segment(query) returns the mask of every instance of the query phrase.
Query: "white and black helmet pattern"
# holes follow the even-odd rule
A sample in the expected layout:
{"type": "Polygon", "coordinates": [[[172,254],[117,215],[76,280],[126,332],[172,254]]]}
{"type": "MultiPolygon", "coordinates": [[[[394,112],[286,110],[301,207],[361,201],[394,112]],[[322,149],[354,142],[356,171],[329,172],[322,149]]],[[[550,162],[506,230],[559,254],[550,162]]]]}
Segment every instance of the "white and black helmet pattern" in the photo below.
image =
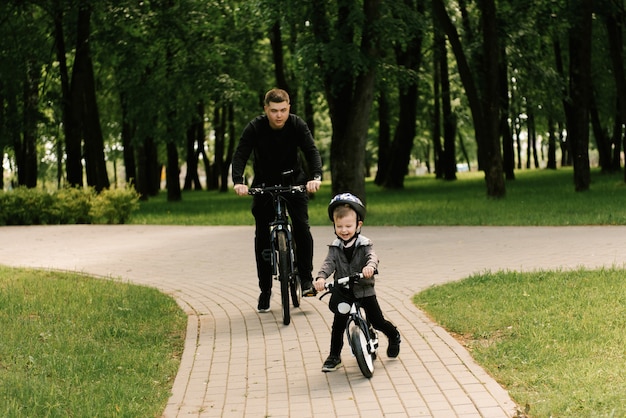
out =
{"type": "Polygon", "coordinates": [[[333,197],[330,202],[328,206],[328,213],[330,221],[334,221],[333,216],[334,209],[338,206],[343,205],[348,205],[354,209],[357,213],[359,220],[363,221],[365,217],[366,211],[365,207],[360,199],[354,195],[350,193],[340,193],[333,197]]]}

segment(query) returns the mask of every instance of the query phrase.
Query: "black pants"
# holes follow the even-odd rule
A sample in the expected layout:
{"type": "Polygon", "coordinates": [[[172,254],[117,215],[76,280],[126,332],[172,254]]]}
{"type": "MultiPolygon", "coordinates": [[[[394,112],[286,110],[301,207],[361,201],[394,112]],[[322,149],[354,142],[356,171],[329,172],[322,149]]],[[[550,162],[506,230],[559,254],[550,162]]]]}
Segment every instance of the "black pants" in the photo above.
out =
{"type": "MultiPolygon", "coordinates": [[[[373,327],[383,333],[389,338],[394,338],[397,334],[397,329],[391,322],[385,319],[375,295],[360,299],[361,305],[364,309],[367,317],[373,327]]],[[[348,314],[335,313],[332,326],[331,337],[330,355],[339,357],[344,344],[344,337],[346,325],[349,318],[348,314]]]]}
{"type": "MultiPolygon", "coordinates": [[[[287,196],[287,207],[293,228],[293,233],[296,249],[297,266],[301,281],[312,280],[313,240],[310,230],[308,212],[308,196],[304,193],[294,193],[287,196]]],[[[263,250],[270,248],[270,237],[269,224],[274,220],[275,214],[271,197],[267,195],[258,195],[253,198],[252,211],[255,218],[256,229],[255,234],[255,252],[259,287],[261,291],[269,291],[272,287],[272,270],[270,262],[263,259],[263,250]]]]}

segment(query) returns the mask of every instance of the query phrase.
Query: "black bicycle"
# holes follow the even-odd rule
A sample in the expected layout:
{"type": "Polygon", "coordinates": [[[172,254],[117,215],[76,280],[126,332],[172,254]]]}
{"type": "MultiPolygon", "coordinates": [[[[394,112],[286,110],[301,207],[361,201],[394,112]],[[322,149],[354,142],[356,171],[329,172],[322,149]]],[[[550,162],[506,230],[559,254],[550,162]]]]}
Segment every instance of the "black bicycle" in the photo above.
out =
{"type": "MultiPolygon", "coordinates": [[[[366,378],[372,378],[374,371],[374,362],[377,356],[378,342],[377,332],[369,322],[363,312],[360,301],[357,297],[351,302],[340,302],[337,307],[338,311],[343,314],[349,314],[350,316],[345,329],[347,339],[351,349],[352,353],[356,358],[360,370],[366,378]]],[[[349,276],[337,279],[333,282],[326,285],[328,292],[319,297],[321,298],[332,291],[334,286],[342,286],[348,288],[353,284],[363,277],[363,273],[356,273],[349,276]]]]}
{"type": "Polygon", "coordinates": [[[273,278],[280,282],[283,324],[289,325],[291,320],[290,309],[290,296],[294,307],[299,307],[302,295],[301,283],[297,268],[295,245],[292,234],[292,228],[289,218],[285,196],[289,194],[306,192],[306,186],[302,185],[292,186],[277,186],[250,188],[248,194],[252,195],[271,194],[275,212],[275,218],[270,224],[270,242],[271,248],[263,251],[263,257],[271,263],[273,278]]]}

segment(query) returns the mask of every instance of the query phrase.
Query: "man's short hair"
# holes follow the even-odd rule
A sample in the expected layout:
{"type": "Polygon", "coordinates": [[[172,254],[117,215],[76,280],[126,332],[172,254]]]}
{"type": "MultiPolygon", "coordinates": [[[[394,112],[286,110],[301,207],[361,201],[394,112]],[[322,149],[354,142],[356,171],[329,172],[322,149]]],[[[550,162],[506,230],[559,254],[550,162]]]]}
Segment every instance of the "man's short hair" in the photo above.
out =
{"type": "Polygon", "coordinates": [[[285,102],[289,103],[290,100],[289,95],[286,91],[282,89],[275,88],[268,91],[265,96],[264,100],[264,104],[267,106],[271,102],[276,103],[280,103],[285,102]]]}

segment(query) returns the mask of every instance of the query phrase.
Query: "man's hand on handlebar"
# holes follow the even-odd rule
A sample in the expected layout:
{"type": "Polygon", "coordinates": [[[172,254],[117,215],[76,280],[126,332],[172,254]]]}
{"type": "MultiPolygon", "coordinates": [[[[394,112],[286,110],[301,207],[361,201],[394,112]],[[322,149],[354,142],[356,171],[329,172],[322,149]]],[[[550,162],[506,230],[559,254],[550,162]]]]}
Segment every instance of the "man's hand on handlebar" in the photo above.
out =
{"type": "Polygon", "coordinates": [[[244,184],[235,184],[234,186],[234,190],[237,195],[242,196],[246,196],[248,193],[248,186],[244,184]]]}
{"type": "Polygon", "coordinates": [[[314,193],[318,191],[321,185],[321,181],[319,180],[311,180],[307,182],[306,186],[307,192],[312,193],[314,193]]]}

